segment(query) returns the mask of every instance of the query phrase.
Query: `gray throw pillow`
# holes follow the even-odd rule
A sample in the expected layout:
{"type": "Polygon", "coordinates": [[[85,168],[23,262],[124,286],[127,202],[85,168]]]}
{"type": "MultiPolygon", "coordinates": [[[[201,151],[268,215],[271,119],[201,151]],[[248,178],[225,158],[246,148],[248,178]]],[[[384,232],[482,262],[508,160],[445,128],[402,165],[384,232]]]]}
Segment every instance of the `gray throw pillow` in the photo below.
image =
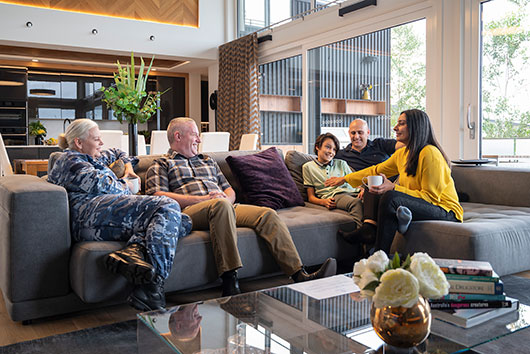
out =
{"type": "Polygon", "coordinates": [[[311,161],[316,159],[316,155],[312,155],[292,150],[291,150],[286,153],[285,158],[285,163],[298,189],[304,200],[304,202],[308,200],[306,189],[304,186],[303,179],[302,167],[306,162],[311,161]]]}

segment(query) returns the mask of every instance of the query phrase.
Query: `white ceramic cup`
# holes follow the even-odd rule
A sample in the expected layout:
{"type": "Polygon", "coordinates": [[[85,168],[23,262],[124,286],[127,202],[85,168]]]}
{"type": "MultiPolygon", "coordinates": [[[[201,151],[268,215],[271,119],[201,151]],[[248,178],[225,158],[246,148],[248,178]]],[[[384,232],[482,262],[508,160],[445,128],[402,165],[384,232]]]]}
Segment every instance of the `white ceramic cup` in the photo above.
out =
{"type": "Polygon", "coordinates": [[[383,178],[381,175],[378,175],[374,176],[369,176],[363,177],[362,182],[366,187],[370,188],[373,186],[377,186],[382,184],[383,182],[383,178]]]}
{"type": "Polygon", "coordinates": [[[126,180],[128,183],[129,188],[132,194],[136,194],[138,193],[140,189],[139,182],[139,178],[126,178],[126,180]]]}

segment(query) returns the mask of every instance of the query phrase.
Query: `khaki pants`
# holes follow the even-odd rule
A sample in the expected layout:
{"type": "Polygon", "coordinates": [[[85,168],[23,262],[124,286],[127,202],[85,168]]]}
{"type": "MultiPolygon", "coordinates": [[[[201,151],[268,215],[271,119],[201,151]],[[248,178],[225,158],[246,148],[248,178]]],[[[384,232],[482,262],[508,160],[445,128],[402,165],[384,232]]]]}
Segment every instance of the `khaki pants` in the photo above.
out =
{"type": "Polygon", "coordinates": [[[280,219],[276,212],[270,208],[241,204],[233,205],[228,199],[213,199],[189,206],[182,211],[191,217],[194,230],[209,230],[213,249],[217,265],[218,274],[222,276],[224,272],[242,267],[242,264],[237,246],[237,237],[236,226],[252,228],[258,236],[264,239],[276,262],[285,274],[292,275],[302,268],[302,263],[286,225],[280,219]]]}

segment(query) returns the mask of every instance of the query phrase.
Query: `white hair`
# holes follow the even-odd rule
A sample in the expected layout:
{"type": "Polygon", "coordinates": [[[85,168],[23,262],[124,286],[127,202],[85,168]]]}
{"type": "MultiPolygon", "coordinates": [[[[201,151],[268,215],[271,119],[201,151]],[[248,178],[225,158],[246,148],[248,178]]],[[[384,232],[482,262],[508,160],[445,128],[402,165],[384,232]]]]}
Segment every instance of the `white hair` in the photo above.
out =
{"type": "Polygon", "coordinates": [[[183,127],[185,124],[189,124],[191,123],[196,124],[194,120],[192,118],[186,117],[179,117],[177,118],[173,118],[170,122],[167,129],[167,134],[168,140],[170,144],[173,142],[175,133],[177,131],[182,131],[183,127]]]}
{"type": "Polygon", "coordinates": [[[91,128],[98,127],[97,123],[90,119],[76,119],[69,125],[64,133],[59,135],[58,139],[58,143],[59,147],[63,149],[76,147],[74,141],[77,137],[82,140],[86,139],[88,136],[91,128]]]}

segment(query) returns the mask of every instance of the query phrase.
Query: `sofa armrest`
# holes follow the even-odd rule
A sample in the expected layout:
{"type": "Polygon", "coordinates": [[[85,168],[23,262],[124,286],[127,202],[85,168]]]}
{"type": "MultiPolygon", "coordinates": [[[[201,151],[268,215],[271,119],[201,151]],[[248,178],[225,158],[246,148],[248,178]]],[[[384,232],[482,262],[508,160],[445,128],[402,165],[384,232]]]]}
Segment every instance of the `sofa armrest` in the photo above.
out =
{"type": "Polygon", "coordinates": [[[71,243],[69,221],[69,211],[67,194],[65,189],[47,182],[43,179],[28,175],[13,175],[0,178],[0,283],[4,296],[12,303],[68,294],[70,290],[69,279],[69,263],[71,243]]]}
{"type": "Polygon", "coordinates": [[[461,166],[452,166],[452,174],[457,191],[468,200],[460,200],[476,203],[503,205],[512,206],[530,206],[530,169],[481,166],[477,167],[461,166]]]}

